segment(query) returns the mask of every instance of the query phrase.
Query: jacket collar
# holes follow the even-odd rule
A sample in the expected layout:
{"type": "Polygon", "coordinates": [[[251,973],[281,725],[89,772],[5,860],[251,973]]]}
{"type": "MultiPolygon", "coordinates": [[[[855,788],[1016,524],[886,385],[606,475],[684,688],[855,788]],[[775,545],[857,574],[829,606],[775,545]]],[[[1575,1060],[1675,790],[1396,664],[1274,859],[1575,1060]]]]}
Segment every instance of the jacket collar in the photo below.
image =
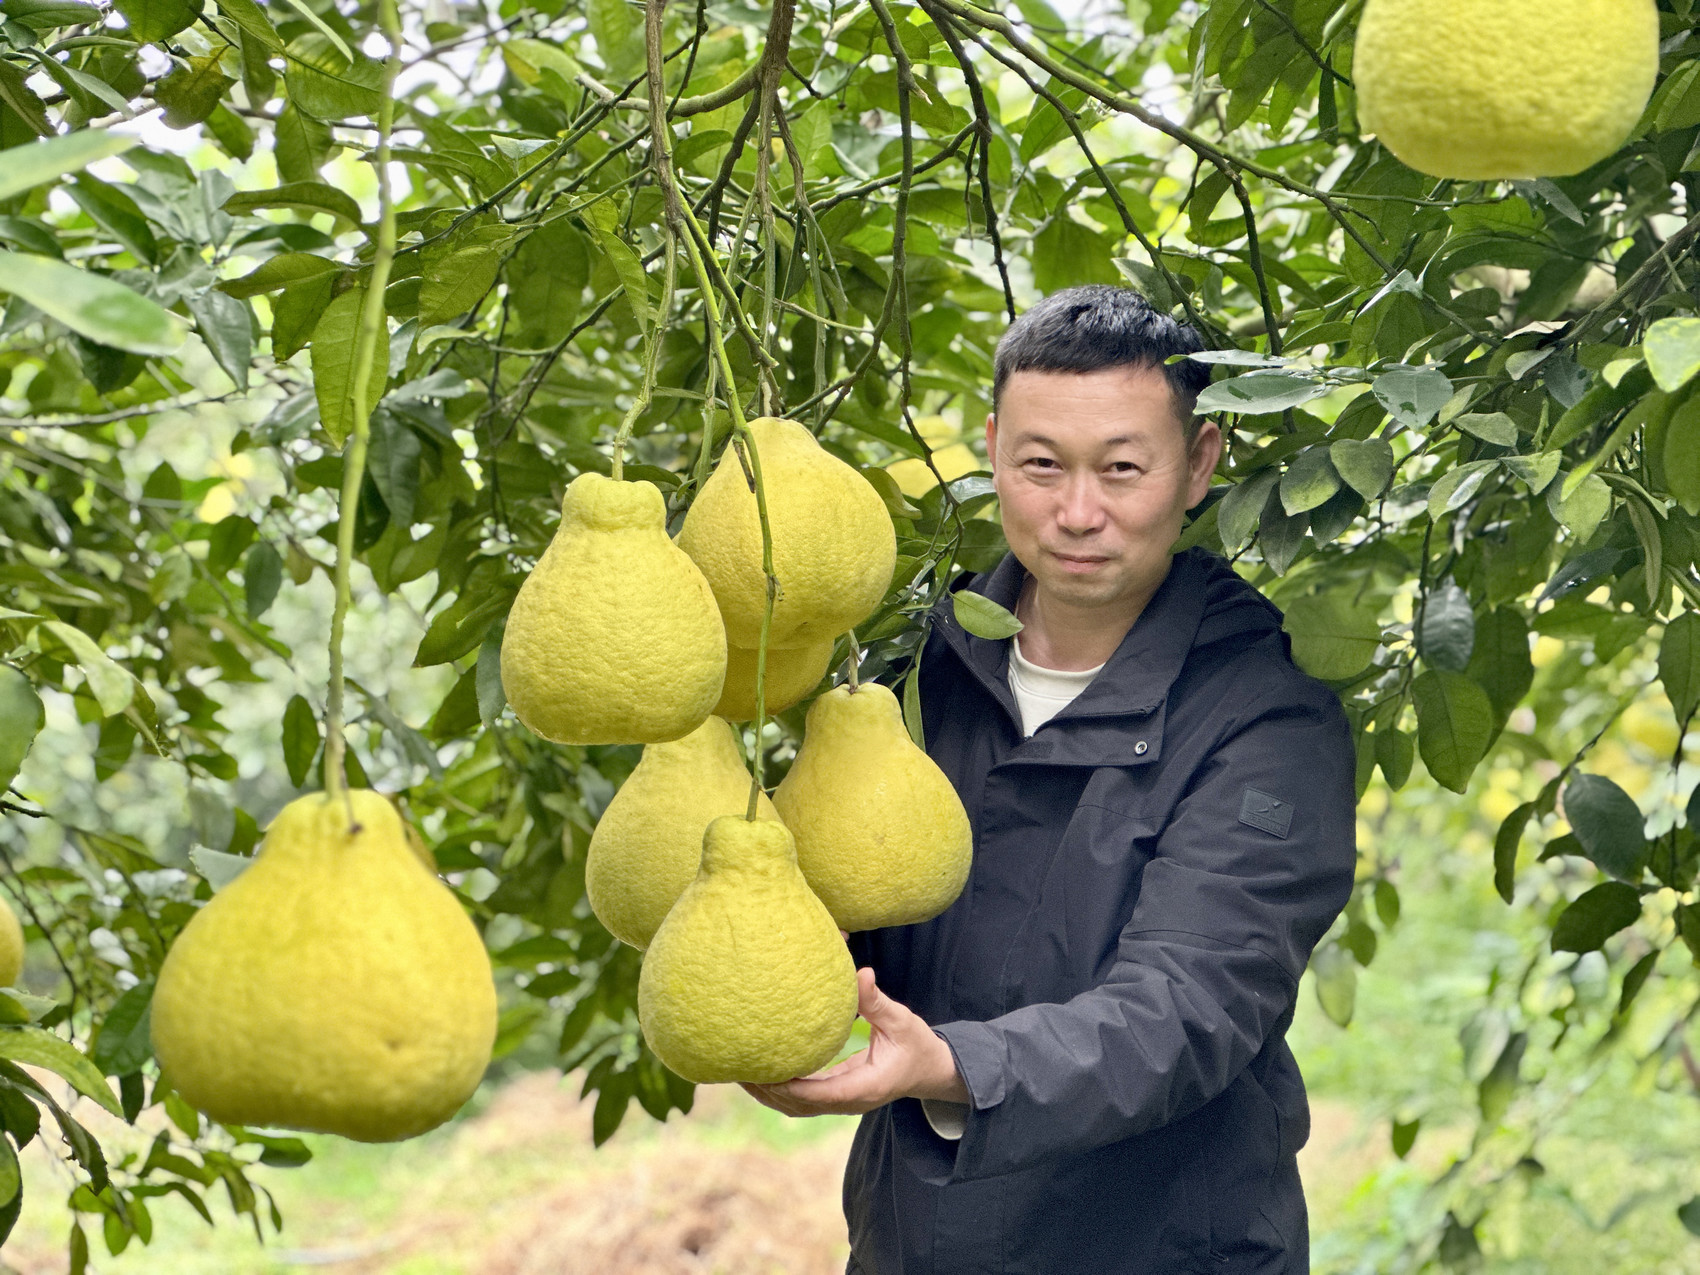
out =
{"type": "MultiPolygon", "coordinates": [[[[1049,764],[1136,765],[1155,761],[1160,754],[1164,703],[1193,646],[1205,611],[1207,587],[1212,570],[1208,556],[1189,550],[1173,558],[1169,573],[1109,661],[1081,696],[1017,748],[1010,761],[1027,760],[1049,764]]],[[[1018,726],[1021,719],[1008,683],[1009,639],[989,640],[967,633],[955,619],[953,606],[946,604],[937,609],[935,624],[947,645],[1018,726]]],[[[995,569],[961,584],[1013,612],[1027,573],[1012,553],[1006,555],[995,569]]]]}

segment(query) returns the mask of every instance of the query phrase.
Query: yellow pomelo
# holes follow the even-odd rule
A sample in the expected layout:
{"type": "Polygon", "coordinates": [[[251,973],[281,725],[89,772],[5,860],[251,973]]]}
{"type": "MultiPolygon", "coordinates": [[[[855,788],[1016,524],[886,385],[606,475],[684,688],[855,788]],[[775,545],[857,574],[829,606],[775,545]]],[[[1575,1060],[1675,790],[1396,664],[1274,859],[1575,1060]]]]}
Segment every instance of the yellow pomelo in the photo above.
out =
{"type": "Polygon", "coordinates": [[[679,1076],[697,1083],[777,1083],[811,1073],[832,1060],[847,1039],[858,1008],[855,967],[830,915],[799,873],[792,838],[781,823],[730,817],[717,818],[705,832],[699,873],[667,915],[643,959],[637,1006],[644,1035],[654,1053],[679,1076]]]}
{"type": "MultiPolygon", "coordinates": [[[[647,947],[668,911],[698,873],[705,829],[715,818],[745,813],[752,782],[727,721],[711,716],[702,726],[681,740],[645,746],[642,758],[603,813],[591,838],[586,861],[586,890],[594,914],[615,937],[640,950],[647,947]]],[[[775,821],[779,818],[766,794],[759,796],[758,817],[775,821]]]]}
{"type": "MultiPolygon", "coordinates": [[[[904,495],[913,498],[920,498],[937,485],[932,469],[920,457],[908,457],[890,464],[886,467],[904,495]]],[[[958,442],[936,449],[932,455],[933,464],[947,483],[986,467],[966,444],[958,442]]]]}
{"type": "MultiPolygon", "coordinates": [[[[883,502],[870,483],[850,466],[824,450],[803,425],[772,417],[749,422],[763,476],[772,535],[774,568],[780,591],[774,607],[769,646],[783,648],[811,646],[852,629],[876,609],[891,581],[895,563],[895,532],[883,502]]],[[[677,542],[705,574],[719,604],[729,643],[748,649],[759,647],[766,588],[757,505],[734,446],[729,445],[686,517],[677,542]]]]}
{"type": "Polygon", "coordinates": [[[8,901],[0,898],[0,986],[16,987],[24,964],[25,941],[20,922],[8,901]]]}
{"type": "Polygon", "coordinates": [[[1359,24],[1352,68],[1361,124],[1410,167],[1434,176],[1470,180],[1524,179],[1573,175],[1609,156],[1628,138],[1649,100],[1659,68],[1659,21],[1654,0],[1368,0],[1359,24]]]}
{"type": "MultiPolygon", "coordinates": [[[[769,648],[766,668],[765,707],[769,716],[797,704],[818,686],[831,664],[836,638],[830,637],[809,646],[789,649],[769,648]]],[[[715,714],[730,721],[751,721],[755,715],[755,690],[757,651],[729,645],[726,681],[715,714]]]]}
{"type": "Polygon", "coordinates": [[[650,743],[679,739],[703,723],[719,697],[725,672],[725,635],[712,592],[698,569],[665,533],[665,505],[658,489],[648,482],[621,482],[585,472],[568,487],[557,532],[517,596],[508,618],[500,656],[505,696],[522,722],[538,735],[564,744],[650,743]]]}
{"type": "Polygon", "coordinates": [[[854,931],[912,924],[937,916],[955,900],[965,884],[972,856],[972,832],[961,801],[945,774],[908,736],[895,695],[884,686],[865,682],[856,691],[841,685],[817,698],[808,714],[804,744],[773,798],[782,820],[795,837],[799,864],[807,881],[843,930],[854,931]]]}
{"type": "Polygon", "coordinates": [[[475,1090],[489,1062],[498,1008],[490,965],[481,937],[449,889],[421,864],[392,805],[378,793],[354,789],[343,800],[316,793],[293,801],[276,816],[254,863],[215,895],[178,935],[160,972],[151,1008],[151,1037],[163,1074],[187,1101],[219,1122],[308,1129],[366,1141],[391,1141],[419,1134],[449,1119],[475,1090]]]}

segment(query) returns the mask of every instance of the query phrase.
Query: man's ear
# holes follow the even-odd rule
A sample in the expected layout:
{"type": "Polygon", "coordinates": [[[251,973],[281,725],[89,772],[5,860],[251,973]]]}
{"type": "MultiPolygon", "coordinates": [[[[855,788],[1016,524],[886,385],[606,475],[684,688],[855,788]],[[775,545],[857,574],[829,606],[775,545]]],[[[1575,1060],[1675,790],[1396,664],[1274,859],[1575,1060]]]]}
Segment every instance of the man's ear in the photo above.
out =
{"type": "Polygon", "coordinates": [[[985,439],[988,462],[995,474],[997,468],[996,453],[996,418],[995,413],[988,413],[985,426],[985,439]]]}
{"type": "Polygon", "coordinates": [[[1189,473],[1188,508],[1194,507],[1201,502],[1209,491],[1210,483],[1221,457],[1224,443],[1220,428],[1214,421],[1206,420],[1199,424],[1189,449],[1189,473]]]}

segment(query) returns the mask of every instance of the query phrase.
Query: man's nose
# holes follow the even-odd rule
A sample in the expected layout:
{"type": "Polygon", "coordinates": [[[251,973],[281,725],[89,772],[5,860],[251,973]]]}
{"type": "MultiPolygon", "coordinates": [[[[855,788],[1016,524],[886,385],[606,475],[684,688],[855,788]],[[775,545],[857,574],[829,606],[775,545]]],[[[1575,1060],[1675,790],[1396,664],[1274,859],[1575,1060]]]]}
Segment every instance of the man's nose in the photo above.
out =
{"type": "Polygon", "coordinates": [[[1101,529],[1104,521],[1104,510],[1094,475],[1076,473],[1069,476],[1063,488],[1061,501],[1057,514],[1059,528],[1072,535],[1086,535],[1101,529]]]}

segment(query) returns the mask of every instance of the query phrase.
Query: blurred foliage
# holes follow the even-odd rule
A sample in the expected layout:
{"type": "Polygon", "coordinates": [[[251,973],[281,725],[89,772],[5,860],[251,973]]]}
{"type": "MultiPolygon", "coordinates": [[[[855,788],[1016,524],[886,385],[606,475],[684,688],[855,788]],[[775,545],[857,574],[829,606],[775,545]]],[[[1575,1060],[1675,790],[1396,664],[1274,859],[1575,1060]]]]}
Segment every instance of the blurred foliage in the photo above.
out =
{"type": "MultiPolygon", "coordinates": [[[[1485,853],[1498,891],[1535,937],[1486,987],[1464,1054],[1479,1130],[1386,1254],[1386,1270],[1475,1263],[1497,1203],[1538,1165],[1543,1102],[1600,1060],[1633,1055],[1638,1085],[1700,1085],[1683,1033],[1695,1009],[1700,841],[1681,744],[1700,697],[1700,320],[1695,314],[1700,68],[1691,0],[1661,0],[1665,64],[1646,118],[1620,153],[1577,177],[1500,185],[1436,181],[1414,173],[1356,130],[1350,59],[1356,4],[1338,0],[1134,0],[1061,14],[1040,0],[992,11],[961,1],[658,6],[663,101],[652,101],[643,9],[619,0],[569,0],[557,9],[434,1],[405,7],[394,120],[399,246],[384,294],[391,330],[355,527],[361,593],[423,616],[417,649],[374,654],[441,675],[423,709],[356,680],[349,776],[398,794],[486,936],[506,992],[499,1053],[584,1071],[602,1142],[635,1100],[656,1119],[692,1099],[642,1045],[633,1011],[638,959],[594,922],[582,894],[587,836],[638,750],[544,745],[505,713],[497,662],[503,616],[579,471],[610,472],[610,440],[631,417],[630,476],[659,484],[676,526],[731,428],[726,398],[802,420],[880,488],[899,532],[899,567],[886,605],[858,631],[869,676],[905,668],[948,584],[1005,551],[975,447],[997,335],[1033,296],[1077,282],[1129,282],[1206,333],[1229,450],[1183,541],[1222,550],[1286,609],[1299,660],[1338,687],[1359,736],[1360,791],[1434,781],[1497,815],[1485,853]],[[713,311],[683,246],[705,245],[713,311]],[[710,356],[720,314],[734,387],[710,356]],[[654,155],[653,116],[666,118],[672,165],[654,155]]],[[[91,1227],[113,1253],[152,1234],[146,1199],[222,1189],[256,1227],[275,1215],[247,1166],[300,1162],[297,1140],[206,1126],[157,1076],[144,1031],[150,981],[173,936],[284,800],[320,782],[324,693],[283,618],[325,583],[351,411],[350,348],[376,245],[371,154],[385,81],[375,4],[2,0],[0,30],[0,413],[0,774],[10,785],[49,705],[75,712],[98,782],[169,772],[193,818],[152,839],[118,831],[99,805],[43,804],[25,782],[4,797],[0,868],[32,938],[31,997],[0,1001],[0,1197],[12,1155],[50,1115],[76,1162],[72,1269],[86,1262],[91,1227]],[[159,1105],[169,1122],[146,1159],[117,1162],[15,1062],[46,1065],[126,1119],[159,1105]],[[234,416],[241,423],[213,471],[149,447],[151,432],[234,416]],[[263,690],[279,701],[263,775],[242,774],[231,720],[263,690]],[[104,130],[141,116],[140,146],[104,130]]],[[[1369,836],[1352,906],[1312,962],[1319,1002],[1343,1026],[1353,1016],[1357,976],[1401,917],[1400,865],[1369,836]]],[[[782,775],[802,723],[795,708],[754,739],[782,775]]]]}

